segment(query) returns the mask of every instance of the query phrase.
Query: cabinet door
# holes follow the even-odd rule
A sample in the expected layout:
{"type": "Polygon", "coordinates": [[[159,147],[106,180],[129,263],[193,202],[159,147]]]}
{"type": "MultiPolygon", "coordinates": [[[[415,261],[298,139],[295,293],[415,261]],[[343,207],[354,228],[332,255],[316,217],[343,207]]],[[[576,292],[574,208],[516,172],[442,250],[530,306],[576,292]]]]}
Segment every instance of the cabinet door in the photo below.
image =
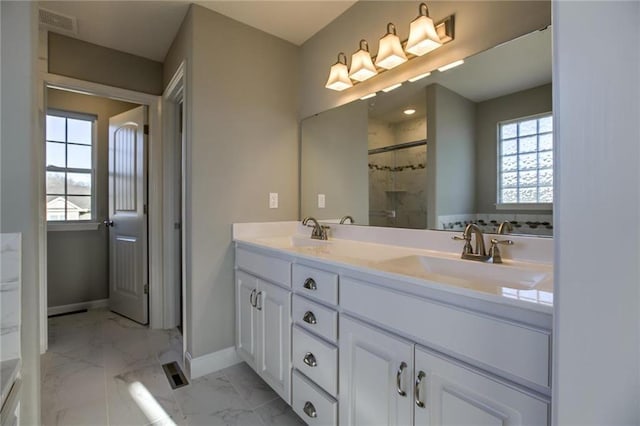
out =
{"type": "Polygon", "coordinates": [[[258,279],[257,305],[259,330],[258,335],[258,373],[287,403],[291,403],[290,389],[291,385],[291,292],[258,279]]]}
{"type": "Polygon", "coordinates": [[[470,368],[416,346],[415,357],[415,424],[419,426],[502,425],[514,426],[519,425],[548,425],[549,404],[548,402],[525,393],[470,368]]]}
{"type": "Polygon", "coordinates": [[[236,347],[238,355],[253,368],[256,369],[257,339],[257,311],[253,306],[257,291],[257,280],[256,278],[241,271],[236,271],[236,347]]]}
{"type": "Polygon", "coordinates": [[[339,422],[341,426],[398,425],[410,425],[413,421],[413,388],[412,384],[413,368],[413,344],[398,337],[386,333],[374,327],[341,316],[339,330],[339,422]]]}

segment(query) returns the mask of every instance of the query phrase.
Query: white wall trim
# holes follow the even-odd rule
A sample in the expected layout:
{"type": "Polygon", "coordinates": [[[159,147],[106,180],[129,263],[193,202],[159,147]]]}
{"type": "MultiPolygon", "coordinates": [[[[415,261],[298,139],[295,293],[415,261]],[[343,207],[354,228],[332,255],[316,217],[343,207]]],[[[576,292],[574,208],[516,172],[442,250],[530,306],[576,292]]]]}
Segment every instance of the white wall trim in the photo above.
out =
{"type": "MultiPolygon", "coordinates": [[[[150,131],[148,180],[150,185],[148,191],[149,197],[149,282],[150,286],[149,297],[150,312],[149,317],[149,328],[164,328],[164,318],[163,247],[163,199],[162,124],[162,97],[158,96],[105,85],[41,71],[41,87],[45,96],[40,96],[39,110],[41,114],[40,121],[44,129],[44,111],[46,111],[46,88],[56,88],[144,105],[148,105],[150,131]]],[[[41,284],[41,309],[41,350],[47,347],[47,335],[46,282],[41,284]]],[[[40,178],[44,189],[44,142],[40,147],[41,166],[42,174],[40,178]]],[[[44,231],[40,238],[41,250],[46,250],[46,223],[40,223],[44,231]]],[[[40,202],[41,221],[44,221],[45,198],[43,193],[40,202]]],[[[46,256],[40,266],[40,274],[46,276],[46,256]]],[[[44,140],[44,130],[40,136],[44,140]]]]}
{"type": "Polygon", "coordinates": [[[242,360],[238,355],[234,346],[195,358],[194,359],[188,351],[185,355],[186,360],[185,365],[190,379],[194,379],[220,370],[242,362],[242,360]]]}
{"type": "Polygon", "coordinates": [[[49,307],[47,310],[47,316],[55,315],[87,309],[89,310],[92,309],[104,308],[108,307],[109,299],[99,299],[90,301],[71,304],[49,307]]]}

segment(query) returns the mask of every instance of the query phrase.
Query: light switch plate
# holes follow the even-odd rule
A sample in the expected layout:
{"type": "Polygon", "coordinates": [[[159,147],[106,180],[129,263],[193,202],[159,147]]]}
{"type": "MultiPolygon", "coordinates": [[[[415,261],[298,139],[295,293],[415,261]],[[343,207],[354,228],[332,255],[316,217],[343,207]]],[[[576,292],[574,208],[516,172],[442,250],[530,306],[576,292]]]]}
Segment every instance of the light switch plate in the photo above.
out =
{"type": "Polygon", "coordinates": [[[318,194],[318,208],[325,208],[326,205],[325,194],[318,194]]]}
{"type": "Polygon", "coordinates": [[[278,208],[278,193],[269,193],[269,208],[274,209],[278,208]]]}

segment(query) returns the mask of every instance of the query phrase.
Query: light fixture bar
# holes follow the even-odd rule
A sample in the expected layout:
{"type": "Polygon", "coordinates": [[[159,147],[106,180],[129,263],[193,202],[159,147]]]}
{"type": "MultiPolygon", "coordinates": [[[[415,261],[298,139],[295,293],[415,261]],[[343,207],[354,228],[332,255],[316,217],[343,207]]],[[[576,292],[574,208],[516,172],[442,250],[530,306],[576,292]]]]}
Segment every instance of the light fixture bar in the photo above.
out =
{"type": "Polygon", "coordinates": [[[414,82],[422,79],[427,77],[431,75],[431,72],[427,72],[408,79],[409,82],[414,82]]]}
{"type": "Polygon", "coordinates": [[[451,69],[461,65],[465,62],[461,59],[451,63],[438,68],[438,71],[443,72],[444,72],[451,69]]]}
{"type": "Polygon", "coordinates": [[[386,93],[391,91],[395,89],[400,87],[402,84],[403,83],[398,83],[396,84],[395,84],[386,88],[382,89],[382,91],[386,93]]]}

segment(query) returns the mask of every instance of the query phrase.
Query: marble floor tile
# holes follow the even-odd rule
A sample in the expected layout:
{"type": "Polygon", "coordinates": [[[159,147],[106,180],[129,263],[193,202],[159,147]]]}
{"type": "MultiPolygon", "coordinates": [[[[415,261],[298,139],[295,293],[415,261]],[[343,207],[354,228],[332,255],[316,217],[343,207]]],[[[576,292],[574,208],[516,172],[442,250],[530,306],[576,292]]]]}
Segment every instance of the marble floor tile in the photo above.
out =
{"type": "Polygon", "coordinates": [[[232,385],[242,398],[246,400],[250,408],[254,409],[269,402],[279,398],[275,391],[260,378],[254,370],[249,367],[246,363],[239,363],[222,371],[228,378],[232,385]]]}
{"type": "Polygon", "coordinates": [[[160,365],[177,360],[182,366],[182,335],[176,330],[152,330],[104,309],[100,309],[49,319],[49,351],[41,357],[42,369],[42,420],[44,425],[113,426],[200,426],[223,425],[246,426],[293,425],[304,424],[287,405],[249,366],[243,363],[191,381],[189,385],[172,390],[160,365]]]}
{"type": "Polygon", "coordinates": [[[256,409],[256,412],[266,426],[302,426],[306,424],[292,409],[286,402],[279,398],[256,409]]]}

